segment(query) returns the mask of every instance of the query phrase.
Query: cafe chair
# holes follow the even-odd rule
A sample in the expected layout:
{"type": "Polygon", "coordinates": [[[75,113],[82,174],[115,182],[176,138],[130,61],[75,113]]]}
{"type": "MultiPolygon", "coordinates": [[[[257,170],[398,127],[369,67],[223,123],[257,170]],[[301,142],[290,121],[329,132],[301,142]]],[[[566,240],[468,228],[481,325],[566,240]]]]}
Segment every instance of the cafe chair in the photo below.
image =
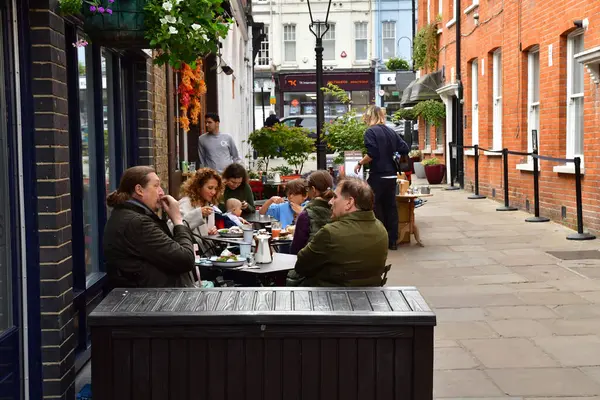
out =
{"type": "Polygon", "coordinates": [[[391,264],[384,266],[384,271],[382,275],[382,281],[381,285],[383,288],[387,282],[387,275],[391,268],[391,264]]]}
{"type": "Polygon", "coordinates": [[[263,198],[264,189],[264,185],[262,181],[258,180],[250,180],[249,183],[252,191],[255,196],[255,199],[262,200],[263,198]]]}

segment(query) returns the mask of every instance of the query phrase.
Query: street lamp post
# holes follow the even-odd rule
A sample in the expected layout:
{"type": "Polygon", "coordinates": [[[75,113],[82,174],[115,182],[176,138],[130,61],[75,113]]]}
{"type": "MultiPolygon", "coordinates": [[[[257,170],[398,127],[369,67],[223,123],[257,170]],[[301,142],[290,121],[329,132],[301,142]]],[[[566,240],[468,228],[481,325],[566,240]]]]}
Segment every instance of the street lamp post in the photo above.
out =
{"type": "Polygon", "coordinates": [[[324,21],[314,20],[310,0],[307,1],[311,21],[309,28],[316,39],[315,51],[316,55],[316,80],[317,120],[317,136],[316,140],[317,162],[317,167],[320,171],[326,169],[326,145],[323,139],[324,111],[324,101],[322,89],[323,85],[323,42],[323,38],[329,29],[328,18],[331,4],[331,0],[328,1],[327,10],[324,21]]]}

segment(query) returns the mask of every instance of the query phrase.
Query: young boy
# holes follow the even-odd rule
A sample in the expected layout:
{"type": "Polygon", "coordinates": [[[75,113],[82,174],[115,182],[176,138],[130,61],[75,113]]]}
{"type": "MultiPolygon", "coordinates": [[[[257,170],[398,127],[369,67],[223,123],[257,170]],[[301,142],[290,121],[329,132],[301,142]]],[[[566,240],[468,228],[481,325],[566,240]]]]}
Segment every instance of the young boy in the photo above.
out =
{"type": "Polygon", "coordinates": [[[264,215],[268,215],[274,218],[280,222],[283,230],[289,225],[295,224],[297,216],[302,212],[304,204],[308,195],[308,190],[306,182],[304,179],[297,179],[288,182],[286,188],[287,202],[279,196],[274,196],[267,200],[260,210],[260,214],[264,215]]]}
{"type": "Polygon", "coordinates": [[[241,226],[249,223],[241,217],[242,211],[242,202],[235,198],[229,198],[226,203],[227,213],[224,214],[238,226],[241,226]]]}

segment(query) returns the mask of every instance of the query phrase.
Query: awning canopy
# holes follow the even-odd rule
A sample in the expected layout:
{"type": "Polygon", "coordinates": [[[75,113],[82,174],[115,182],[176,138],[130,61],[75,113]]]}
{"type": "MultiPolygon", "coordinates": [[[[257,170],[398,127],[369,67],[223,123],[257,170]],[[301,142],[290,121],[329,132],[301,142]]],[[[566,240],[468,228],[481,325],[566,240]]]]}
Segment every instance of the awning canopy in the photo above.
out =
{"type": "Polygon", "coordinates": [[[400,104],[404,107],[411,106],[423,101],[430,100],[440,100],[440,96],[435,92],[443,85],[442,71],[441,70],[425,75],[414,81],[407,88],[404,93],[400,104]]]}

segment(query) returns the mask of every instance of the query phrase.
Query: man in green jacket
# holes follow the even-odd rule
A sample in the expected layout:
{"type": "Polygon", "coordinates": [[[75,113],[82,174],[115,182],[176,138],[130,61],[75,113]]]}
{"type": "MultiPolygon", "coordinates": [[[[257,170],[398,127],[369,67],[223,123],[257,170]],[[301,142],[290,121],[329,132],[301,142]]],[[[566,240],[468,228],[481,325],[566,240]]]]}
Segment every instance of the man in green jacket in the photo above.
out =
{"type": "Polygon", "coordinates": [[[380,286],[388,251],[388,235],[384,226],[375,216],[373,211],[374,193],[367,183],[357,178],[347,178],[339,183],[331,200],[333,221],[319,230],[306,247],[299,252],[294,271],[307,278],[301,285],[306,286],[380,286]]]}

